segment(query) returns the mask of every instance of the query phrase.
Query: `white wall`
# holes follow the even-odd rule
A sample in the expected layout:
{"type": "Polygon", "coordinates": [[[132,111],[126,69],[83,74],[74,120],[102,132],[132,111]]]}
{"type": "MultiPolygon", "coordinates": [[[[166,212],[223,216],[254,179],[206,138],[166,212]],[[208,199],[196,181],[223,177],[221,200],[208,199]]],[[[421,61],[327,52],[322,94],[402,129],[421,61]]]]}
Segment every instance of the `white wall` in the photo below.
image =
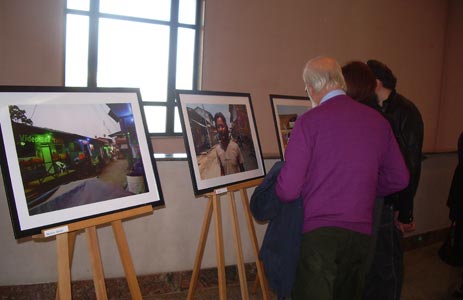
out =
{"type": "MultiPolygon", "coordinates": [[[[187,161],[160,161],[158,167],[165,199],[166,207],[155,211],[152,215],[140,217],[123,223],[137,275],[150,274],[193,269],[194,262],[205,212],[207,199],[194,197],[187,161]]],[[[19,242],[14,239],[3,184],[0,184],[0,234],[2,241],[0,252],[0,285],[14,285],[53,282],[57,281],[57,269],[56,244],[55,240],[38,242],[29,239],[19,242]]],[[[429,156],[423,163],[422,179],[415,203],[415,217],[417,224],[416,234],[442,228],[448,225],[448,210],[445,204],[452,174],[457,161],[456,154],[435,154],[429,156]]],[[[105,278],[124,277],[123,271],[111,227],[107,226],[98,230],[105,278]]],[[[84,234],[79,234],[77,238],[72,273],[72,280],[91,279],[92,277],[87,248],[84,234]]],[[[222,214],[226,265],[236,264],[231,221],[226,197],[222,197],[222,214]]],[[[236,194],[237,204],[245,262],[255,261],[243,212],[239,195],[236,194]]],[[[212,221],[201,268],[216,267],[214,221],[212,221]]],[[[267,225],[255,224],[260,245],[267,225]]],[[[266,160],[266,169],[269,170],[276,160],[266,160]]],[[[250,196],[254,189],[249,189],[250,196]]]]}

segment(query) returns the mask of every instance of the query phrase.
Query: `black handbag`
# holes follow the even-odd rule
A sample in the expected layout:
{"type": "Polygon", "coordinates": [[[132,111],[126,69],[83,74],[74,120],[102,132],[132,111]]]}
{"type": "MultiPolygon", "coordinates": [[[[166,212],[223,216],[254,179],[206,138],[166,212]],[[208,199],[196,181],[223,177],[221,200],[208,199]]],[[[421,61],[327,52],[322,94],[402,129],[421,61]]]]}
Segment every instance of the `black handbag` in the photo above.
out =
{"type": "Polygon", "coordinates": [[[459,227],[453,220],[449,229],[447,236],[442,245],[438,250],[438,254],[441,260],[447,264],[453,266],[458,267],[463,266],[463,247],[462,243],[463,241],[461,224],[459,227]]]}

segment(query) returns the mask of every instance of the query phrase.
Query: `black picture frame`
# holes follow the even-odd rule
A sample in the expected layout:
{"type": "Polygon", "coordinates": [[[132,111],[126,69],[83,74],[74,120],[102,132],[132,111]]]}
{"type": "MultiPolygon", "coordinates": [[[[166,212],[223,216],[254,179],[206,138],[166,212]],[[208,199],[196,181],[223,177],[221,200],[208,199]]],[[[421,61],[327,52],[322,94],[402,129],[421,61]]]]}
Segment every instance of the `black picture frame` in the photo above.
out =
{"type": "Polygon", "coordinates": [[[179,112],[192,181],[195,195],[201,195],[230,185],[265,176],[265,168],[253,111],[250,94],[246,93],[221,92],[213,91],[189,91],[177,90],[177,99],[179,112]],[[220,134],[215,125],[214,119],[215,113],[221,113],[225,117],[228,129],[228,134],[220,134]],[[227,160],[225,164],[223,146],[218,145],[220,137],[224,137],[222,144],[227,143],[227,160]],[[242,169],[239,165],[242,160],[242,169]],[[228,135],[228,141],[224,138],[228,135]]]}
{"type": "Polygon", "coordinates": [[[164,202],[152,146],[148,134],[145,117],[142,110],[140,91],[135,88],[77,88],[53,87],[0,86],[0,148],[1,168],[15,239],[38,234],[44,229],[146,205],[163,206],[164,202]]]}
{"type": "Polygon", "coordinates": [[[307,97],[300,96],[282,95],[270,94],[270,99],[275,127],[276,131],[279,149],[280,157],[283,162],[284,158],[284,152],[295,121],[299,116],[312,108],[312,104],[307,97]]]}

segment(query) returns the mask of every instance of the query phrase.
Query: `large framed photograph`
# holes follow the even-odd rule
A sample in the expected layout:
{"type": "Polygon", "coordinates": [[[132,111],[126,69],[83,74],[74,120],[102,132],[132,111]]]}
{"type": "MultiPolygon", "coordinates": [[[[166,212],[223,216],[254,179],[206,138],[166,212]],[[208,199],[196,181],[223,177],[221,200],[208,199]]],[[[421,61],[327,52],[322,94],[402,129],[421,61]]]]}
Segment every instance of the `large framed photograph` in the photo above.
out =
{"type": "Polygon", "coordinates": [[[284,152],[290,137],[294,125],[297,118],[302,114],[311,109],[311,103],[307,97],[282,95],[270,95],[270,98],[274,121],[278,139],[278,143],[281,160],[284,160],[284,152]]]}
{"type": "Polygon", "coordinates": [[[233,184],[265,176],[265,170],[259,140],[252,108],[250,94],[204,91],[200,92],[186,91],[177,91],[177,97],[192,180],[195,194],[200,195],[233,184]]]}
{"type": "Polygon", "coordinates": [[[100,89],[45,87],[0,87],[0,121],[1,131],[0,154],[2,174],[15,238],[20,238],[38,233],[44,229],[144,205],[158,206],[164,203],[152,147],[147,133],[145,120],[141,108],[141,101],[139,89],[100,89]]]}

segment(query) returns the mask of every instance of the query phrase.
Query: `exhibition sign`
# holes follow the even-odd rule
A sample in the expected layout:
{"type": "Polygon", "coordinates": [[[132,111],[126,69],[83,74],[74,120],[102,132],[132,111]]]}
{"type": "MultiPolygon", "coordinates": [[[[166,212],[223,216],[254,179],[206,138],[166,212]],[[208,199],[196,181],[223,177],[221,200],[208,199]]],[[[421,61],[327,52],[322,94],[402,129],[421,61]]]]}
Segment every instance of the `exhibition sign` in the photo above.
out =
{"type": "Polygon", "coordinates": [[[164,204],[157,168],[142,109],[139,89],[107,88],[18,87],[0,87],[1,167],[6,194],[15,237],[20,238],[38,233],[43,229],[141,206],[149,204],[156,207],[164,204]]]}

